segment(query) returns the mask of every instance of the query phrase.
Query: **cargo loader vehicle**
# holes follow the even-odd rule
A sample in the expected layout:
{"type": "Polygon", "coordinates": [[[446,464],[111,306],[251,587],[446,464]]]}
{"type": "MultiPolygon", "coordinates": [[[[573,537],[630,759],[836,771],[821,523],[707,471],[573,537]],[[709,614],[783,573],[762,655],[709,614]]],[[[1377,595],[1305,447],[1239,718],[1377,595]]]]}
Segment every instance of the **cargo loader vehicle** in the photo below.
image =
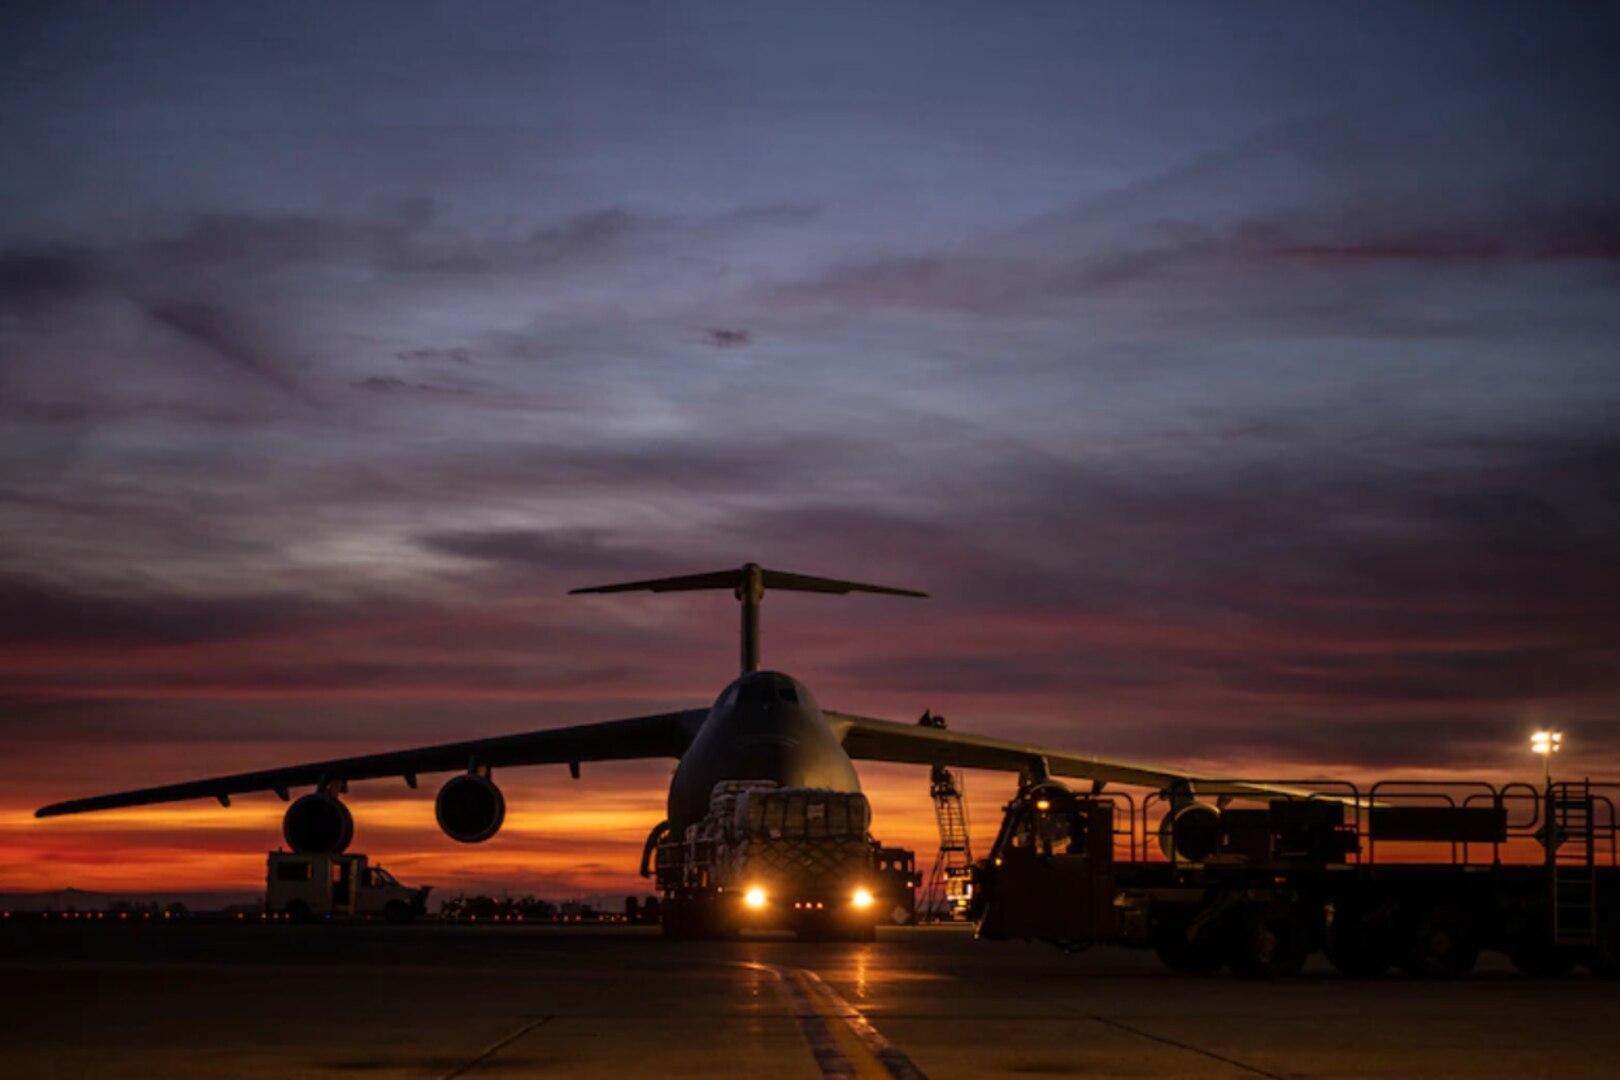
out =
{"type": "Polygon", "coordinates": [[[1199,801],[1173,787],[1137,798],[1129,792],[1075,791],[1053,780],[1034,780],[1009,802],[991,855],[974,866],[974,913],[980,938],[1046,940],[1074,947],[1098,943],[1152,948],[1171,970],[1209,974],[1223,967],[1252,978],[1294,974],[1318,950],[1345,976],[1371,977],[1397,967],[1413,977],[1454,978],[1468,974],[1483,949],[1500,950],[1524,973],[1552,977],[1582,964],[1603,975],[1620,975],[1620,887],[1615,802],[1620,784],[1581,782],[1495,785],[1483,782],[1382,781],[1363,788],[1347,782],[1247,781],[1293,792],[1252,805],[1199,801]]]}

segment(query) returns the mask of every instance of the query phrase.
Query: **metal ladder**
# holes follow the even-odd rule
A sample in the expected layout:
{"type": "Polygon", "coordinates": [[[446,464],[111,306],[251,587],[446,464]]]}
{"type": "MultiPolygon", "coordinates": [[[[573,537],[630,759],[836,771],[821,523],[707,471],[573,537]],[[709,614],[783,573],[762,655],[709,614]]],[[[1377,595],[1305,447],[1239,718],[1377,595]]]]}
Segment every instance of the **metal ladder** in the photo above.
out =
{"type": "MultiPolygon", "coordinates": [[[[960,773],[936,764],[931,771],[930,794],[934,804],[940,840],[940,845],[924,891],[921,909],[927,918],[949,918],[955,913],[947,909],[952,898],[965,883],[972,861],[971,845],[963,798],[963,785],[960,773]]],[[[945,718],[925,712],[918,724],[943,729],[945,718]]]]}
{"type": "Polygon", "coordinates": [[[1597,939],[1597,914],[1593,802],[1588,781],[1554,783],[1549,788],[1551,843],[1548,857],[1551,877],[1554,944],[1561,946],[1591,946],[1597,939]]]}
{"type": "Polygon", "coordinates": [[[930,790],[934,802],[940,839],[940,845],[925,892],[925,909],[932,916],[951,914],[942,910],[949,902],[953,894],[952,883],[961,881],[972,860],[970,841],[963,803],[961,777],[953,770],[937,765],[932,768],[930,790]]]}

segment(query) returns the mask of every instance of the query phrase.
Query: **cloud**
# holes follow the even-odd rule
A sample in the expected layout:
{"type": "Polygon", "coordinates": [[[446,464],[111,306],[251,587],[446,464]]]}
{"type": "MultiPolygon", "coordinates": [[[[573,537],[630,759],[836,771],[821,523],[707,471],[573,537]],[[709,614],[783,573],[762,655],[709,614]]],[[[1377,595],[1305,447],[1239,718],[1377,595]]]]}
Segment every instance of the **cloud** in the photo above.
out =
{"type": "Polygon", "coordinates": [[[28,314],[82,299],[92,294],[103,281],[105,269],[97,256],[89,249],[65,244],[15,247],[0,251],[0,312],[28,314]]]}
{"type": "Polygon", "coordinates": [[[464,558],[498,563],[538,566],[559,573],[581,573],[607,574],[645,566],[669,554],[642,547],[628,547],[606,530],[582,528],[547,530],[510,528],[474,531],[458,531],[430,534],[420,538],[420,543],[428,550],[464,558]]]}
{"type": "MultiPolygon", "coordinates": [[[[1134,297],[1152,303],[1158,319],[1201,314],[1201,302],[1234,306],[1239,317],[1290,310],[1313,326],[1328,323],[1352,331],[1374,317],[1389,298],[1362,293],[1348,309],[1309,319],[1310,279],[1351,288],[1336,277],[1372,265],[1417,267],[1431,274],[1490,266],[1531,267],[1581,273],[1609,292],[1620,251],[1620,150],[1620,123],[1593,103],[1613,81],[1586,56],[1587,67],[1562,81],[1543,80],[1527,92],[1520,70],[1485,84],[1460,83],[1413,97],[1362,98],[1279,122],[1147,178],[961,243],[859,259],[772,289],[772,301],[788,308],[827,306],[862,311],[901,309],[1011,315],[1134,297]]],[[[1442,278],[1402,286],[1438,290],[1442,278]]]]}
{"type": "Polygon", "coordinates": [[[708,344],[718,348],[730,348],[748,345],[751,341],[751,334],[745,329],[717,327],[711,327],[705,331],[705,339],[708,344]]]}
{"type": "Polygon", "coordinates": [[[291,366],[287,359],[270,352],[265,338],[235,312],[215,305],[171,300],[143,302],[142,309],[153,321],[255,381],[305,405],[319,405],[318,400],[286,370],[291,366]]]}
{"type": "Polygon", "coordinates": [[[291,591],[198,596],[140,586],[107,586],[99,590],[29,575],[3,574],[0,583],[0,645],[91,645],[123,648],[237,640],[296,630],[353,619],[359,611],[377,612],[376,602],[315,599],[291,591]]]}

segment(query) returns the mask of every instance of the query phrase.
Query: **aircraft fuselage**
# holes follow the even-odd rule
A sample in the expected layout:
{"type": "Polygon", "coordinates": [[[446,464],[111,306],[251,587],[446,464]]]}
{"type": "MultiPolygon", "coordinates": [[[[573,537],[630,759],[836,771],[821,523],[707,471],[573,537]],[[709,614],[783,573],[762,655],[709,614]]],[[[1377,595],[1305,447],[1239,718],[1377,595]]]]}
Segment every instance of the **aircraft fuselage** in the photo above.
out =
{"type": "Polygon", "coordinates": [[[680,836],[686,826],[705,817],[714,785],[727,780],[769,780],[785,787],[810,787],[852,793],[862,790],[854,766],[805,685],[779,672],[759,671],[744,673],[722,692],[677,767],[668,796],[668,818],[673,835],[680,836]]]}

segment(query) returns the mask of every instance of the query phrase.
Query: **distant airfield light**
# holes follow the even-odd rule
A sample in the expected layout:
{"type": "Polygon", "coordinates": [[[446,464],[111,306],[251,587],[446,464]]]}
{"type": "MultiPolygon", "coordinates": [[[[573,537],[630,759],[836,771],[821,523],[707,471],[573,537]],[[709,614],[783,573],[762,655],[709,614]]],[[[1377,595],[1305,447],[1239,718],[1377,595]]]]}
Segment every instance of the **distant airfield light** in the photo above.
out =
{"type": "Polygon", "coordinates": [[[766,892],[761,888],[756,886],[748,889],[744,897],[744,902],[747,907],[758,910],[765,907],[767,899],[766,892]]]}
{"type": "Polygon", "coordinates": [[[869,907],[873,904],[874,900],[872,893],[868,890],[864,888],[859,888],[854,891],[852,899],[853,905],[858,909],[864,909],[869,907]]]}
{"type": "Polygon", "coordinates": [[[1546,729],[1535,732],[1531,737],[1532,752],[1542,756],[1544,767],[1544,783],[1550,793],[1551,787],[1550,761],[1553,754],[1560,752],[1562,745],[1562,732],[1555,729],[1546,729]]]}

